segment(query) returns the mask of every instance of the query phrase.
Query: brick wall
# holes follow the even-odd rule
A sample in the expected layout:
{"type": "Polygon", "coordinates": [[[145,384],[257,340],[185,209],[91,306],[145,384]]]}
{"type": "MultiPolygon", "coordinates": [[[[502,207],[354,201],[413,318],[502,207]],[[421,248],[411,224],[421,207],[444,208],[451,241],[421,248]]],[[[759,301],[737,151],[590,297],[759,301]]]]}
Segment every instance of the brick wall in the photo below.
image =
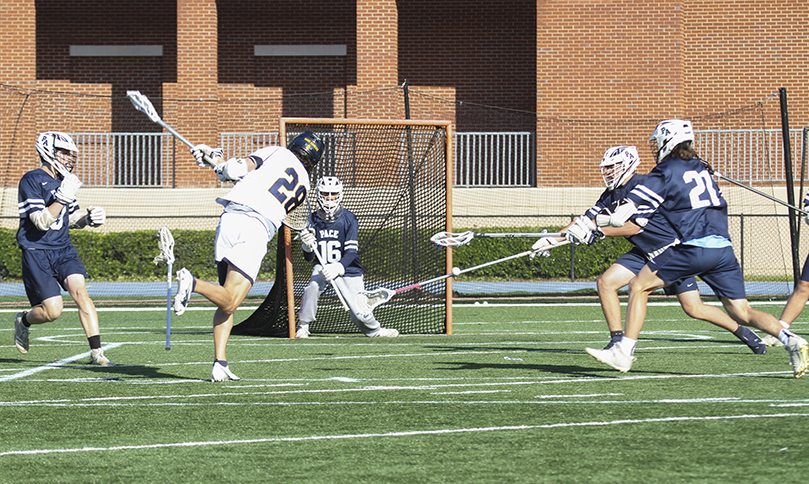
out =
{"type": "MultiPolygon", "coordinates": [[[[809,50],[806,15],[793,0],[769,0],[644,2],[615,0],[606,2],[517,0],[492,8],[492,2],[449,0],[443,2],[379,0],[281,2],[277,0],[198,0],[115,2],[9,0],[0,6],[4,41],[0,47],[0,82],[64,91],[122,97],[127,89],[137,88],[153,98],[162,113],[161,97],[174,100],[162,117],[196,141],[218,143],[217,134],[237,123],[246,130],[274,130],[279,115],[307,116],[405,117],[402,98],[355,96],[360,91],[396,88],[406,77],[412,89],[446,100],[443,104],[413,102],[411,117],[453,119],[457,130],[536,130],[538,134],[537,172],[540,186],[600,185],[596,164],[606,148],[615,144],[637,144],[646,158],[646,140],[657,119],[688,116],[706,125],[714,121],[698,117],[752,104],[783,87],[788,89],[791,127],[809,124],[809,93],[805,71],[809,50]],[[67,55],[70,44],[162,44],[162,58],[80,58],[67,55]],[[346,57],[255,57],[252,50],[255,44],[346,44],[346,57]],[[332,110],[287,99],[281,112],[248,107],[244,102],[314,92],[333,97],[332,110]],[[496,106],[522,116],[489,118],[466,106],[496,106]],[[201,106],[182,102],[191,99],[240,101],[201,106]],[[551,149],[562,137],[567,141],[564,149],[551,149]],[[538,116],[535,127],[529,113],[538,116]]],[[[111,117],[97,121],[98,129],[114,129],[121,117],[133,115],[125,103],[111,102],[111,117]]],[[[59,120],[46,113],[40,122],[27,125],[26,139],[59,120]]],[[[768,128],[779,128],[778,109],[767,109],[764,122],[768,128]]],[[[137,128],[147,131],[158,128],[141,117],[137,128]]],[[[200,176],[191,165],[179,180],[200,176]]],[[[762,124],[751,117],[733,122],[762,124]]],[[[651,164],[645,158],[641,172],[651,164]]]]}

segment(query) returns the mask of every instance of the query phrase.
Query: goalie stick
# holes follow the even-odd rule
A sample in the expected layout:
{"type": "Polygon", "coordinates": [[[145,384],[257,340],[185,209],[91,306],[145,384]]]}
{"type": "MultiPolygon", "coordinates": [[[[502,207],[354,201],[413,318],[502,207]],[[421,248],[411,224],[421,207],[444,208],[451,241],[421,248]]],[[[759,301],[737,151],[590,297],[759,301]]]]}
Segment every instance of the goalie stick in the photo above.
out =
{"type": "MultiPolygon", "coordinates": [[[[282,224],[299,233],[297,239],[301,231],[310,229],[311,205],[307,196],[301,204],[288,213],[282,224]]],[[[343,295],[337,286],[334,279],[329,282],[337,295],[344,309],[349,312],[349,307],[343,295]]],[[[325,268],[325,264],[319,251],[315,248],[314,252],[321,266],[325,268]]]]}
{"type": "MultiPolygon", "coordinates": [[[[511,260],[535,254],[541,251],[563,246],[570,243],[567,239],[553,246],[539,250],[532,249],[516,254],[491,261],[468,268],[409,285],[393,290],[386,288],[380,288],[370,291],[362,291],[355,297],[354,302],[357,309],[362,313],[366,314],[371,312],[378,306],[387,302],[395,295],[414,289],[418,289],[425,285],[479,269],[511,260]]],[[[553,236],[553,234],[546,234],[543,236],[553,236]]]]}
{"type": "Polygon", "coordinates": [[[555,237],[564,237],[566,234],[545,232],[539,233],[475,233],[471,231],[457,233],[451,232],[441,232],[437,233],[430,238],[430,241],[440,246],[449,247],[457,247],[469,244],[475,238],[532,238],[555,237]]]}
{"type": "Polygon", "coordinates": [[[153,259],[154,264],[165,261],[168,265],[167,280],[167,311],[166,334],[166,344],[165,349],[170,350],[171,321],[172,305],[171,301],[172,289],[172,267],[175,260],[174,253],[174,240],[172,235],[166,225],[157,230],[158,246],[160,250],[160,254],[153,259]]]}
{"type": "Polygon", "coordinates": [[[715,171],[707,161],[698,158],[700,162],[704,165],[711,175],[717,176],[718,178],[746,189],[752,192],[789,208],[797,211],[804,215],[809,215],[809,211],[797,207],[784,201],[763,192],[741,182],[728,177],[717,171],[715,171]]]}

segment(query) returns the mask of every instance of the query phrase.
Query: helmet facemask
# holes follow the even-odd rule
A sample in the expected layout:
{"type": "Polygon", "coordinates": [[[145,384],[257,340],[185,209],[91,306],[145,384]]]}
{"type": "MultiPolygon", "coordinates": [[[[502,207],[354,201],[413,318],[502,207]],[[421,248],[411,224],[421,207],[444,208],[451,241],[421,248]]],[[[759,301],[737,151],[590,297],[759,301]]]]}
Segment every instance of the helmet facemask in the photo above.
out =
{"type": "Polygon", "coordinates": [[[53,131],[40,134],[37,140],[36,146],[36,150],[40,156],[41,163],[50,165],[54,171],[63,177],[72,172],[74,167],[78,149],[69,134],[53,131]]]}
{"type": "Polygon", "coordinates": [[[340,208],[343,195],[343,183],[336,177],[328,176],[322,178],[317,185],[317,200],[320,207],[329,219],[333,219],[338,212],[340,208]]]}
{"type": "Polygon", "coordinates": [[[607,150],[600,164],[602,177],[608,190],[612,190],[624,184],[634,173],[640,161],[636,146],[617,146],[607,150]]]}

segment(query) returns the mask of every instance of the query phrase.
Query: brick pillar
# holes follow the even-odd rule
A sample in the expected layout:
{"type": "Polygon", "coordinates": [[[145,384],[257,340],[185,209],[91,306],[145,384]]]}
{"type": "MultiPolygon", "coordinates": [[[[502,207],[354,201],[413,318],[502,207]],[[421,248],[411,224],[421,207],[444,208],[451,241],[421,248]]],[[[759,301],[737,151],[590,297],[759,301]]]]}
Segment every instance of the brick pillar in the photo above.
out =
{"type": "Polygon", "coordinates": [[[11,84],[22,84],[35,82],[36,76],[36,9],[34,0],[10,0],[0,3],[0,36],[3,40],[2,50],[3,54],[0,60],[0,82],[11,84]]]}
{"type": "MultiPolygon", "coordinates": [[[[218,87],[218,52],[217,9],[215,0],[177,0],[177,44],[176,83],[163,83],[164,110],[163,119],[194,144],[205,143],[211,146],[219,146],[219,128],[217,124],[217,104],[212,101],[217,99],[218,87]]],[[[198,168],[184,145],[179,144],[176,166],[176,182],[178,187],[197,186],[215,186],[219,182],[209,171],[198,168]]]]}
{"type": "Polygon", "coordinates": [[[403,106],[384,106],[379,103],[365,103],[364,105],[352,103],[351,90],[362,91],[393,88],[402,82],[398,78],[398,12],[395,0],[356,0],[357,86],[348,86],[349,92],[347,117],[358,118],[371,117],[390,117],[391,112],[402,112],[401,117],[405,117],[403,106]]]}

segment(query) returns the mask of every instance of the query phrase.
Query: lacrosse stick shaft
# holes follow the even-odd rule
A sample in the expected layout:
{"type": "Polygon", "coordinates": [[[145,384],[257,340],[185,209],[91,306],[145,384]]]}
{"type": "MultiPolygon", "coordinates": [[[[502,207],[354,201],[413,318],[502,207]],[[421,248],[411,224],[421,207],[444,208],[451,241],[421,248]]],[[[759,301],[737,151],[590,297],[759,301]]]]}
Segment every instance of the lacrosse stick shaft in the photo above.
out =
{"type": "MultiPolygon", "coordinates": [[[[349,307],[343,295],[337,286],[334,279],[329,281],[331,285],[338,297],[343,307],[347,311],[349,311],[349,307]]],[[[318,261],[323,268],[325,265],[321,255],[316,247],[314,252],[318,261]]]]}
{"type": "Polygon", "coordinates": [[[751,191],[770,200],[785,206],[789,208],[797,211],[805,215],[809,214],[809,212],[779,199],[733,179],[727,177],[718,172],[713,173],[721,179],[751,191]]]}
{"type": "Polygon", "coordinates": [[[555,237],[564,237],[565,234],[561,233],[554,233],[547,232],[543,233],[473,233],[474,237],[479,238],[532,238],[555,237]]]}
{"type": "Polygon", "coordinates": [[[167,311],[166,334],[166,344],[165,349],[170,350],[171,321],[172,303],[171,305],[172,285],[172,262],[167,264],[168,269],[167,274],[167,311]]]}
{"type": "Polygon", "coordinates": [[[182,142],[189,147],[193,149],[196,146],[187,139],[166,123],[161,119],[157,119],[156,123],[161,126],[182,142]]]}
{"type": "MultiPolygon", "coordinates": [[[[441,276],[397,289],[393,292],[397,294],[413,289],[419,288],[424,285],[440,281],[444,279],[476,270],[486,267],[529,255],[537,251],[533,250],[533,249],[516,254],[491,261],[461,270],[456,274],[449,273],[441,276]]],[[[569,243],[570,242],[566,240],[548,248],[560,247],[569,243]]],[[[548,234],[544,234],[546,237],[548,234]]]]}

